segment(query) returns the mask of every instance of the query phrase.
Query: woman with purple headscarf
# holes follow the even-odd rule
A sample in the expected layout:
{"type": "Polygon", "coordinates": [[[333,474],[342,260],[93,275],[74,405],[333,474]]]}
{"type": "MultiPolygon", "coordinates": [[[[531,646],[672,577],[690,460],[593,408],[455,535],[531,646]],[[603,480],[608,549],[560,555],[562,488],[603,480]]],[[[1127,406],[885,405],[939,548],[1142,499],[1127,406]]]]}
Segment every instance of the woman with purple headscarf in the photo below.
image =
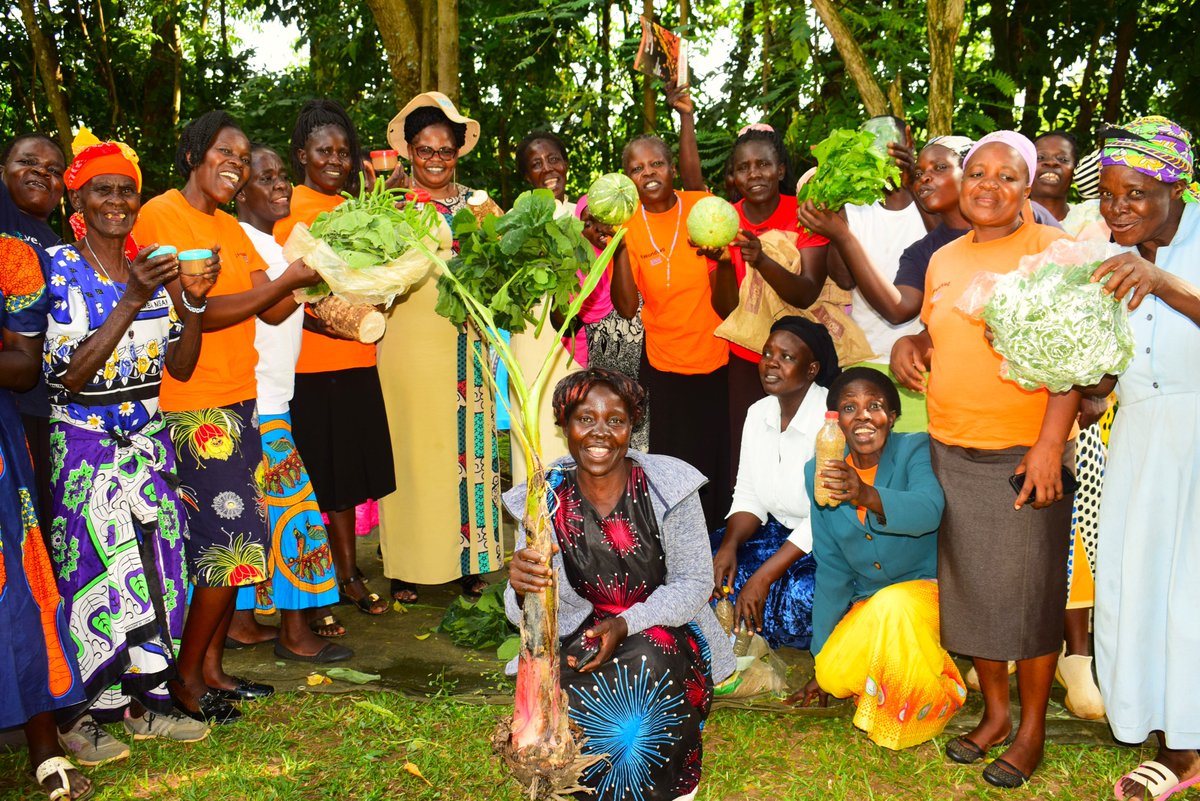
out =
{"type": "Polygon", "coordinates": [[[1100,181],[1101,212],[1116,243],[1130,249],[1104,262],[1093,276],[1116,298],[1127,301],[1137,346],[1132,363],[1119,377],[1109,377],[1093,390],[1102,396],[1115,387],[1121,405],[1112,430],[1100,511],[1095,618],[1097,672],[1114,736],[1120,741],[1140,744],[1153,732],[1159,745],[1156,755],[1120,778],[1113,789],[1116,798],[1163,799],[1200,781],[1200,697],[1195,691],[1196,666],[1200,664],[1200,631],[1194,619],[1200,607],[1200,585],[1195,578],[1200,562],[1200,484],[1200,371],[1200,190],[1193,178],[1191,134],[1163,117],[1148,117],[1104,131],[1100,181]]]}

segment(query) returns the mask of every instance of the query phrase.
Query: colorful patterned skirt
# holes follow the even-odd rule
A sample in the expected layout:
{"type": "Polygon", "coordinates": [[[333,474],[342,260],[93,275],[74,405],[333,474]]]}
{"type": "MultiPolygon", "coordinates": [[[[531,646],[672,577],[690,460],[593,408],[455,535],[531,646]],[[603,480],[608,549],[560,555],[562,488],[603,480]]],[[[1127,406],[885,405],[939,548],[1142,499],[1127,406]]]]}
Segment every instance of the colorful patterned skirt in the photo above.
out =
{"type": "Polygon", "coordinates": [[[35,715],[79,704],[84,700],[83,686],[79,677],[64,608],[35,512],[34,476],[19,417],[8,391],[0,391],[0,730],[22,725],[35,715]]]}
{"type": "Polygon", "coordinates": [[[164,683],[174,676],[175,653],[184,623],[186,575],[184,549],[186,512],[177,492],[176,458],[162,416],[156,416],[136,434],[116,435],[55,420],[50,437],[53,468],[51,474],[53,498],[51,532],[52,558],[60,591],[63,595],[89,707],[98,710],[119,710],[133,697],[152,710],[169,714],[174,708],[164,683]]]}
{"type": "Polygon", "coordinates": [[[930,580],[915,580],[892,585],[851,606],[815,658],[816,677],[822,689],[837,697],[855,696],[857,707],[853,722],[880,746],[897,750],[920,744],[939,734],[966,699],[966,689],[956,665],[939,642],[938,584],[930,580]]]}
{"type": "MultiPolygon", "coordinates": [[[[816,563],[812,554],[808,553],[793,563],[782,577],[772,584],[765,601],[763,611],[763,628],[760,633],[772,648],[784,646],[805,650],[810,647],[812,635],[812,611],[816,563]]],[[[738,568],[731,589],[730,601],[736,602],[737,595],[748,580],[787,540],[792,532],[772,516],[750,538],[737,549],[738,568]]],[[[711,533],[710,542],[714,555],[724,538],[726,528],[721,528],[711,533]]]]}
{"type": "Polygon", "coordinates": [[[182,483],[180,494],[187,507],[188,529],[186,554],[189,575],[198,587],[239,587],[263,582],[267,576],[267,552],[269,540],[266,523],[266,502],[259,488],[265,469],[261,438],[256,433],[258,423],[254,399],[223,407],[165,413],[166,422],[177,453],[178,472],[182,483]],[[252,436],[244,436],[247,427],[251,428],[252,436]]]}
{"type": "Polygon", "coordinates": [[[305,609],[336,603],[338,598],[335,572],[327,533],[309,476],[292,437],[290,414],[259,415],[259,428],[266,465],[262,474],[261,489],[266,499],[270,544],[266,581],[251,587],[241,587],[236,605],[239,610],[255,609],[267,615],[276,609],[291,610],[305,609]]]}

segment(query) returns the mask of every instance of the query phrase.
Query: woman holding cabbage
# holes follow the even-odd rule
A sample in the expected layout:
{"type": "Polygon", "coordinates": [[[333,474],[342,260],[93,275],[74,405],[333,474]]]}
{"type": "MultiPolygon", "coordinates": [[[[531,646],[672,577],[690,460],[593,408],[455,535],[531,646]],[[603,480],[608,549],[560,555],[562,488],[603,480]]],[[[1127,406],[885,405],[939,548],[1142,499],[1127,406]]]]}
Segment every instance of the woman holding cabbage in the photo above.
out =
{"type": "Polygon", "coordinates": [[[992,747],[1008,742],[1012,731],[1007,662],[1016,659],[1022,715],[1012,746],[984,769],[984,779],[998,786],[1015,787],[1025,783],[1041,761],[1045,734],[1045,714],[1062,636],[1071,513],[1070,493],[1063,491],[1062,467],[1073,463],[1067,443],[1079,406],[1078,392],[1027,391],[1000,377],[1001,358],[986,342],[983,323],[961,313],[954,305],[977,271],[1012,273],[1022,256],[1038,253],[1065,234],[1056,229],[1022,220],[1021,213],[1037,165],[1033,143],[1016,132],[1000,131],[981,138],[964,159],[961,208],[974,230],[937,251],[928,266],[921,315],[926,330],[900,339],[892,351],[891,370],[910,389],[927,392],[932,465],[947,498],[937,547],[942,646],[973,657],[985,702],[984,716],[974,729],[946,744],[946,754],[959,763],[981,762],[992,747]],[[1013,474],[1025,474],[1024,485],[1016,495],[1008,484],[1013,474]]]}
{"type": "Polygon", "coordinates": [[[1200,454],[1200,255],[1200,188],[1193,181],[1191,134],[1163,117],[1148,117],[1108,130],[1101,154],[1100,209],[1116,243],[1129,250],[1104,262],[1093,275],[1116,298],[1127,302],[1137,347],[1127,370],[1089,390],[1103,396],[1115,386],[1121,404],[1111,435],[1100,513],[1095,620],[1097,670],[1111,728],[1118,741],[1142,743],[1152,731],[1160,744],[1156,755],[1116,781],[1116,798],[1161,798],[1200,781],[1200,703],[1194,690],[1195,668],[1200,662],[1200,635],[1193,618],[1200,605],[1200,587],[1193,575],[1200,558],[1196,519],[1200,519],[1200,496],[1196,483],[1200,454]]]}

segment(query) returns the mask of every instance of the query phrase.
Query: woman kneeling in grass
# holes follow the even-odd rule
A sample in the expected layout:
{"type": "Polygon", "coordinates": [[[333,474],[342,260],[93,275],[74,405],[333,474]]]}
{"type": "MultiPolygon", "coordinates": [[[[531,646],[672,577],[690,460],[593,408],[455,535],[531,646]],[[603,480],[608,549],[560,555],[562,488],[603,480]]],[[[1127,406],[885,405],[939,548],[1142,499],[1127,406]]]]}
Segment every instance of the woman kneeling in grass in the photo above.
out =
{"type": "Polygon", "coordinates": [[[813,499],[815,470],[839,506],[812,506],[813,551],[817,564],[814,595],[812,651],[815,657],[816,677],[789,701],[827,700],[828,695],[858,699],[854,723],[879,745],[894,749],[908,748],[937,736],[960,707],[967,693],[959,672],[939,641],[936,532],[944,505],[944,496],[931,468],[927,434],[890,434],[901,404],[896,389],[886,375],[869,367],[849,368],[831,384],[827,407],[836,412],[849,449],[845,461],[809,462],[805,469],[807,491],[813,499]]]}

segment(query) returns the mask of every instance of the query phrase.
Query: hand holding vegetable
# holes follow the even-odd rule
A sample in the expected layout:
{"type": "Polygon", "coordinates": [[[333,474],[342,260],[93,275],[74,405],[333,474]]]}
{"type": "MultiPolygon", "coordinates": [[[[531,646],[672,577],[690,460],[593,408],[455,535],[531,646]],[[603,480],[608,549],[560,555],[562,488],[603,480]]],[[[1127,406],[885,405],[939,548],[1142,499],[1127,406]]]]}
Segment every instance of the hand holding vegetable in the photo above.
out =
{"type": "Polygon", "coordinates": [[[1091,282],[1098,282],[1109,276],[1103,287],[1104,292],[1110,294],[1117,300],[1123,300],[1129,294],[1128,310],[1135,310],[1148,295],[1157,293],[1166,281],[1163,271],[1133,251],[1120,254],[1106,260],[1091,275],[1091,282]]]}
{"type": "MultiPolygon", "coordinates": [[[[515,553],[509,567],[509,582],[520,601],[528,593],[541,593],[553,583],[553,569],[546,558],[536,550],[527,548],[515,553]]],[[[558,548],[554,546],[552,551],[557,552],[558,548]]]]}
{"type": "Polygon", "coordinates": [[[321,276],[314,270],[307,266],[301,258],[290,263],[288,267],[279,278],[293,289],[313,286],[321,282],[321,276]]]}
{"type": "Polygon", "coordinates": [[[833,242],[838,241],[846,236],[849,232],[848,223],[835,211],[829,211],[818,208],[815,202],[811,200],[806,200],[798,206],[797,219],[805,229],[822,236],[833,242]]]}
{"type": "Polygon", "coordinates": [[[700,256],[715,261],[729,261],[728,247],[717,247],[709,248],[700,246],[689,238],[688,242],[689,246],[695,249],[700,256]]]}
{"type": "Polygon", "coordinates": [[[912,178],[915,168],[915,158],[912,146],[911,128],[907,126],[905,131],[906,137],[906,143],[888,143],[888,154],[893,158],[900,173],[901,181],[900,186],[909,187],[912,182],[912,178]]]}
{"type": "Polygon", "coordinates": [[[580,672],[585,673],[595,671],[609,661],[619,646],[628,635],[628,624],[624,618],[618,615],[613,617],[603,619],[585,632],[586,637],[600,639],[600,647],[592,658],[585,665],[575,667],[580,672]]]}

